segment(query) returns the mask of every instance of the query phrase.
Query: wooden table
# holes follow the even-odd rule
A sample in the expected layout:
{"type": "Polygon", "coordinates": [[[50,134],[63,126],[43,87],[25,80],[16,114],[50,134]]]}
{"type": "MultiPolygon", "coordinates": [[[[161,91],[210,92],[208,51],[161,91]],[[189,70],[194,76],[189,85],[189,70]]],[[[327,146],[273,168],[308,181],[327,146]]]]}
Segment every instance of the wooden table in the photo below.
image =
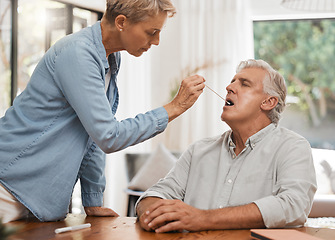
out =
{"type": "MultiPolygon", "coordinates": [[[[44,240],[48,239],[59,240],[110,240],[148,240],[152,239],[159,240],[196,239],[208,240],[213,239],[250,240],[250,230],[232,230],[210,231],[205,231],[189,233],[162,233],[158,234],[142,230],[134,217],[120,217],[116,218],[104,217],[87,217],[84,215],[69,215],[64,221],[54,222],[46,222],[42,223],[34,219],[17,221],[5,224],[7,226],[21,227],[18,233],[10,237],[9,240],[29,239],[30,240],[44,240]],[[65,233],[55,234],[54,230],[61,227],[77,225],[85,223],[91,223],[91,228],[74,231],[65,233]]],[[[331,239],[335,239],[335,230],[331,229],[305,228],[298,228],[298,230],[326,240],[331,239]]]]}

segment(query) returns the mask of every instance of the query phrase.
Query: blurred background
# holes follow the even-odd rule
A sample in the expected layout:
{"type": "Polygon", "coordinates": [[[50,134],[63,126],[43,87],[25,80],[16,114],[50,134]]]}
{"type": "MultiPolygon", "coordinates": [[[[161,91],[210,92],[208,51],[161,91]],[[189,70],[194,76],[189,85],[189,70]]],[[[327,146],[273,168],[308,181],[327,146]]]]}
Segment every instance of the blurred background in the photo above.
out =
{"type": "MultiPolygon", "coordinates": [[[[288,105],[280,124],[297,132],[307,138],[313,148],[331,150],[335,150],[335,13],[335,1],[329,0],[207,0],[172,0],[178,10],[176,16],[168,20],[161,35],[161,41],[158,47],[154,46],[149,52],[137,59],[122,51],[122,63],[118,80],[120,95],[120,105],[117,115],[118,119],[133,117],[140,112],[144,112],[163,105],[173,98],[182,79],[188,75],[197,73],[205,77],[209,86],[222,95],[226,94],[225,88],[234,75],[237,64],[242,60],[250,58],[260,58],[265,60],[284,75],[289,90],[288,105]]],[[[24,90],[36,65],[48,48],[65,35],[70,34],[93,24],[101,18],[105,8],[105,0],[58,0],[0,0],[0,117],[4,115],[16,96],[24,90]]],[[[121,215],[125,215],[127,196],[123,191],[127,186],[125,171],[124,154],[130,152],[149,152],[155,149],[158,144],[162,143],[172,151],[184,151],[189,144],[202,138],[220,134],[229,128],[220,119],[224,101],[206,89],[203,94],[192,108],[169,125],[165,132],[151,140],[120,152],[108,155],[106,170],[107,180],[107,189],[105,193],[105,206],[112,208],[121,215]]],[[[75,205],[80,203],[80,197],[74,197],[75,205]]]]}

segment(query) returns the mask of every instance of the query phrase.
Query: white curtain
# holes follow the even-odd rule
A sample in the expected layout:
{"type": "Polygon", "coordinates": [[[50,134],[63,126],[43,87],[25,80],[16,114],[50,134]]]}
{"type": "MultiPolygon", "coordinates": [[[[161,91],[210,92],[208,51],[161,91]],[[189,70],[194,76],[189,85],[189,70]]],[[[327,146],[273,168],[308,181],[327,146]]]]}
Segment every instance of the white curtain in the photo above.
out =
{"type": "MultiPolygon", "coordinates": [[[[207,85],[224,97],[226,94],[226,87],[229,83],[234,75],[237,64],[242,60],[253,58],[253,43],[252,22],[249,16],[249,0],[212,0],[208,1],[198,0],[180,0],[175,2],[178,10],[174,25],[174,34],[171,34],[175,39],[165,52],[175,56],[174,60],[174,67],[168,71],[175,73],[171,79],[178,79],[179,81],[189,73],[197,73],[205,77],[207,85]]],[[[213,136],[223,133],[228,127],[220,119],[224,102],[219,97],[212,93],[209,89],[205,89],[205,91],[193,107],[180,117],[172,122],[165,133],[162,135],[158,141],[163,141],[168,148],[183,151],[191,143],[202,138],[213,136]]],[[[164,66],[157,66],[158,69],[164,66]]],[[[160,51],[165,51],[162,47],[160,51]]]]}
{"type": "MultiPolygon", "coordinates": [[[[151,109],[151,86],[150,82],[151,56],[150,54],[145,54],[139,58],[134,57],[125,52],[122,52],[121,61],[121,66],[118,78],[118,85],[120,97],[118,110],[116,116],[118,120],[121,120],[130,117],[135,117],[136,114],[145,112],[151,109]]],[[[151,150],[151,144],[150,140],[134,146],[133,146],[121,151],[107,155],[106,160],[106,168],[105,172],[106,176],[106,189],[104,195],[104,206],[111,208],[121,216],[126,216],[127,196],[124,191],[127,186],[125,159],[125,152],[147,152],[151,150]]]]}
{"type": "MultiPolygon", "coordinates": [[[[164,105],[171,99],[171,93],[175,88],[188,73],[193,72],[204,76],[208,85],[222,95],[226,95],[226,87],[234,75],[237,64],[241,61],[253,57],[253,44],[252,23],[249,17],[249,0],[173,0],[177,10],[177,15],[168,21],[161,34],[161,41],[159,47],[153,46],[151,50],[143,56],[136,58],[123,54],[121,70],[119,77],[120,95],[120,104],[117,117],[121,119],[164,105]]],[[[205,137],[215,136],[222,133],[229,128],[220,119],[224,101],[207,89],[192,108],[169,124],[165,132],[146,142],[117,153],[107,155],[106,167],[107,185],[104,205],[112,208],[121,215],[125,215],[127,202],[127,198],[123,191],[127,184],[125,173],[124,152],[144,152],[152,150],[160,143],[164,143],[170,150],[184,151],[190,143],[205,137]]]]}

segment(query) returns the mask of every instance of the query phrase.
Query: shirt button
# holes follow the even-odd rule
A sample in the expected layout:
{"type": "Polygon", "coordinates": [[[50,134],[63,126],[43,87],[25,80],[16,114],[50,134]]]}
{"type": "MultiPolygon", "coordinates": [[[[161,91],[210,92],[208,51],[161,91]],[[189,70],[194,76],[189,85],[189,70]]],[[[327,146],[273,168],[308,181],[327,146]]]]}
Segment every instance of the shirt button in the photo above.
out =
{"type": "Polygon", "coordinates": [[[234,155],[231,157],[234,159],[237,157],[234,155]]]}
{"type": "Polygon", "coordinates": [[[255,144],[250,145],[253,147],[251,148],[255,148],[255,144]]]}
{"type": "Polygon", "coordinates": [[[228,179],[227,183],[228,182],[230,184],[233,182],[232,179],[228,179]]]}
{"type": "Polygon", "coordinates": [[[221,206],[220,204],[219,208],[223,208],[222,204],[221,206]]]}

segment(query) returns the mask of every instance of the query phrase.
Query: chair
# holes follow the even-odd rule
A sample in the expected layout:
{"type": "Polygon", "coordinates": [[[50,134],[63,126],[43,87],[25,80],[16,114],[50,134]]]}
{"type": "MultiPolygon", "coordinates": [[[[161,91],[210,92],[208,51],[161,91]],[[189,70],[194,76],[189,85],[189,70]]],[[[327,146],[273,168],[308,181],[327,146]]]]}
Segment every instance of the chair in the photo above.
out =
{"type": "MultiPolygon", "coordinates": [[[[151,155],[151,153],[127,153],[126,155],[125,153],[126,161],[127,177],[128,183],[129,183],[151,155]]],[[[130,189],[128,189],[128,188],[124,190],[128,197],[127,217],[132,217],[136,216],[135,207],[136,202],[139,198],[144,192],[142,191],[138,191],[130,189]]],[[[179,152],[172,152],[172,153],[177,159],[182,154],[179,152]]]]}

